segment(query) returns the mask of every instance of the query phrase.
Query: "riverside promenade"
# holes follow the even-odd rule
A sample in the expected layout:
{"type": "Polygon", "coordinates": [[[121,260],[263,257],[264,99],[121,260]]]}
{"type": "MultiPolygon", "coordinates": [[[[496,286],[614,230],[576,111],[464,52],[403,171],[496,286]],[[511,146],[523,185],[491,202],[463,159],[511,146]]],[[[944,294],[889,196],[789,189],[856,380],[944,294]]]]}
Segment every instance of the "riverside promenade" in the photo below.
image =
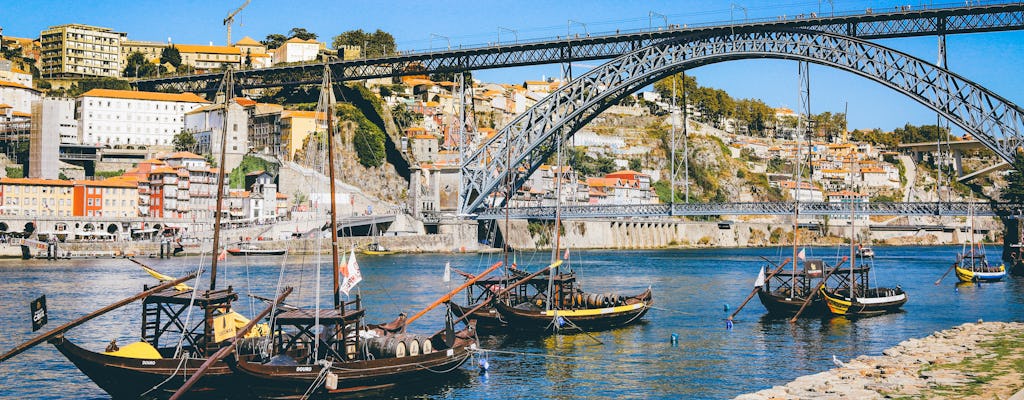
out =
{"type": "Polygon", "coordinates": [[[1020,350],[1024,344],[1024,322],[980,322],[968,323],[935,333],[922,339],[909,339],[884,351],[882,356],[861,356],[849,361],[840,360],[836,363],[843,365],[821,373],[800,377],[785,385],[738,396],[738,400],[801,399],[880,399],[887,398],[910,399],[1003,399],[1024,400],[1024,353],[1020,350]]]}

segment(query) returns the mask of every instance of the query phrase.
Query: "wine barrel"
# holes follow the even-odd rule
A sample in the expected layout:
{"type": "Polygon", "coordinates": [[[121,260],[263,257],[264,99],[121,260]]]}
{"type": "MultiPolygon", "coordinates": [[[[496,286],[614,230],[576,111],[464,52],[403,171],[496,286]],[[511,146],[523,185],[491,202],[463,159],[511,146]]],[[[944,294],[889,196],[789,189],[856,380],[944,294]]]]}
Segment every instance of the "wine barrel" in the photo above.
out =
{"type": "Polygon", "coordinates": [[[433,352],[433,347],[432,342],[429,337],[423,337],[421,341],[420,340],[421,353],[424,354],[429,354],[433,352]]]}
{"type": "Polygon", "coordinates": [[[372,338],[365,340],[367,351],[377,359],[384,358],[398,358],[405,357],[408,353],[407,344],[398,337],[400,335],[390,335],[383,337],[372,338]]]}
{"type": "Polygon", "coordinates": [[[408,348],[408,356],[416,356],[420,355],[421,349],[420,340],[417,336],[413,335],[401,335],[406,337],[401,339],[406,345],[407,350],[408,348]]]}

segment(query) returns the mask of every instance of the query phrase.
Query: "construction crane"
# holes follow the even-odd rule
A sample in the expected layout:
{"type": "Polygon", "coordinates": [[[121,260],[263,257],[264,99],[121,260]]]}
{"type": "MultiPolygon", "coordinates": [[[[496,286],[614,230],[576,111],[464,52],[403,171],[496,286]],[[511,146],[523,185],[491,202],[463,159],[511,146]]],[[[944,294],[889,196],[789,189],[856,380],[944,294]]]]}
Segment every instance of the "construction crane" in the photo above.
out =
{"type": "Polygon", "coordinates": [[[227,47],[232,45],[231,37],[231,33],[232,25],[234,21],[234,17],[240,12],[249,4],[251,0],[246,0],[239,8],[232,12],[223,20],[223,24],[226,26],[227,34],[227,47]]]}

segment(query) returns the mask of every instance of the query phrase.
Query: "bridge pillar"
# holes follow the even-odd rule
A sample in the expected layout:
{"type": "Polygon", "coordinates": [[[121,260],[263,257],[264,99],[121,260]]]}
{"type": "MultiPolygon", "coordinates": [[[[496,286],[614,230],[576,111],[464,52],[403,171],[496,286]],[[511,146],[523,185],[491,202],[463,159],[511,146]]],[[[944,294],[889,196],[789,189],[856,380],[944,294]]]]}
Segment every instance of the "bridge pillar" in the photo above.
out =
{"type": "Polygon", "coordinates": [[[956,175],[959,177],[963,177],[962,160],[962,151],[958,150],[954,150],[954,163],[956,175]]]}

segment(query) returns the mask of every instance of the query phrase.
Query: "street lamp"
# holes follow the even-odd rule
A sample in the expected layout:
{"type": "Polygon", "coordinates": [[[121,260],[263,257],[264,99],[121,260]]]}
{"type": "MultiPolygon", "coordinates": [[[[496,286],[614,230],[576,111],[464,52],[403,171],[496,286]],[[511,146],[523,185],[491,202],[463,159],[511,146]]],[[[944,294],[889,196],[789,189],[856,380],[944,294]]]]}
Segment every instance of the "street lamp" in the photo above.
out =
{"type": "Polygon", "coordinates": [[[666,29],[669,27],[667,17],[666,15],[657,12],[651,11],[649,11],[649,30],[653,30],[653,16],[657,16],[661,17],[664,21],[666,29]]]}
{"type": "Polygon", "coordinates": [[[735,3],[731,3],[730,8],[730,23],[734,22],[733,21],[733,11],[738,8],[742,10],[744,14],[744,21],[746,21],[748,17],[747,12],[747,8],[741,5],[735,3]]]}
{"type": "Polygon", "coordinates": [[[585,32],[586,36],[589,36],[589,32],[586,24],[581,22],[570,19],[568,20],[567,29],[567,35],[571,35],[571,27],[573,24],[577,24],[582,26],[585,32]]]}
{"type": "Polygon", "coordinates": [[[517,44],[518,42],[518,31],[514,29],[507,28],[500,26],[497,27],[498,31],[498,44],[501,45],[500,34],[502,30],[508,31],[513,33],[515,38],[515,42],[513,43],[517,44]]]}
{"type": "Polygon", "coordinates": [[[451,50],[450,38],[446,36],[433,33],[430,33],[430,50],[433,51],[433,49],[432,42],[434,37],[441,38],[445,39],[447,42],[447,46],[448,50],[451,50]]]}

